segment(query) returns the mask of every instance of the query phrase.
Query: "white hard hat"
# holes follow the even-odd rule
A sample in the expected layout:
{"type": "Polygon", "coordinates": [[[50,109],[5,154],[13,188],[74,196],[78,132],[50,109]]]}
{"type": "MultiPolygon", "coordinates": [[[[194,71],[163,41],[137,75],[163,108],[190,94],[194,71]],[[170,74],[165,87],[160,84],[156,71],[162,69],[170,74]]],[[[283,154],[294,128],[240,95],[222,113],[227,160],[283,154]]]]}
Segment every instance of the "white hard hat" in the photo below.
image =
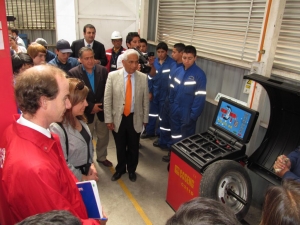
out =
{"type": "Polygon", "coordinates": [[[114,31],[111,36],[111,39],[122,39],[121,33],[118,31],[114,31]]]}

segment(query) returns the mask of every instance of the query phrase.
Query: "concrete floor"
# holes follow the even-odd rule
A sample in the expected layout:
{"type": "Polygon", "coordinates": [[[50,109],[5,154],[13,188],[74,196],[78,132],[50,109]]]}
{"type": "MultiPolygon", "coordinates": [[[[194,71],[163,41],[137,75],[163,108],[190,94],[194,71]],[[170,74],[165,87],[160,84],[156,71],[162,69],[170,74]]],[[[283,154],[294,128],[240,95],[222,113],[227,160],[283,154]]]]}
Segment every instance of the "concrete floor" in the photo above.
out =
{"type": "MultiPolygon", "coordinates": [[[[160,159],[168,153],[167,152],[153,146],[152,144],[155,139],[141,139],[141,145],[139,163],[136,173],[137,173],[137,178],[136,182],[131,182],[128,177],[128,173],[124,174],[118,181],[114,182],[110,180],[114,172],[114,168],[117,162],[115,146],[113,137],[111,134],[108,149],[108,154],[107,158],[113,163],[114,167],[110,168],[106,167],[101,164],[96,163],[96,167],[100,178],[98,185],[101,202],[108,217],[107,225],[151,225],[164,225],[166,222],[174,213],[170,206],[165,202],[166,196],[168,177],[167,164],[160,159]]],[[[257,225],[259,222],[261,211],[255,207],[251,206],[243,224],[257,225]]]]}

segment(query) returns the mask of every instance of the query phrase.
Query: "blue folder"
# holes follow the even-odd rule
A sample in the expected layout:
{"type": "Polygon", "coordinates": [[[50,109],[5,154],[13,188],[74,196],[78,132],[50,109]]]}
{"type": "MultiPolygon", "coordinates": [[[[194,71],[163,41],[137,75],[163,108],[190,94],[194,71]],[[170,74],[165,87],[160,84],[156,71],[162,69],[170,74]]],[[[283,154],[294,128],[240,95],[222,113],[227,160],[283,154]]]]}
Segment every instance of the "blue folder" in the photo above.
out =
{"type": "Polygon", "coordinates": [[[94,180],[90,181],[76,182],[79,192],[81,193],[83,201],[84,201],[88,215],[89,218],[98,219],[103,219],[102,210],[99,194],[96,182],[94,180]]]}

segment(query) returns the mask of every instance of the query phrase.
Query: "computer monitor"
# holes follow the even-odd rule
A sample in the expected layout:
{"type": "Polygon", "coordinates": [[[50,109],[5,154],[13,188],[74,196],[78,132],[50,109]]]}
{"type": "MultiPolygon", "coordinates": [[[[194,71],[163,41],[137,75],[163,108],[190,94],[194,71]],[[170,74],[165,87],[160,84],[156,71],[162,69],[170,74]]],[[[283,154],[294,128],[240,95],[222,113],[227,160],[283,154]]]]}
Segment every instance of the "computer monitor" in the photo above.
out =
{"type": "Polygon", "coordinates": [[[250,139],[258,117],[259,113],[251,109],[226,98],[222,97],[219,101],[214,117],[213,122],[213,127],[218,130],[220,130],[228,134],[239,141],[244,143],[248,143],[250,139]]]}

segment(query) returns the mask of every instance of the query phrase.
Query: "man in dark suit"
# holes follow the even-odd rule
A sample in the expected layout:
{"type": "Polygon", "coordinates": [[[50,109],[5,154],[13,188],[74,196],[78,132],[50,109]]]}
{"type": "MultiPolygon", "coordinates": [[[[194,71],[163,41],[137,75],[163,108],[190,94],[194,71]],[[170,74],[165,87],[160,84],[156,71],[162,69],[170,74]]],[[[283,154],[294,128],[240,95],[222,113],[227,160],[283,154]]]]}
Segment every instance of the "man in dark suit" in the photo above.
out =
{"type": "Polygon", "coordinates": [[[148,122],[149,105],[148,92],[147,76],[141,72],[137,71],[139,62],[139,54],[134,49],[128,49],[123,55],[123,64],[124,68],[110,73],[108,77],[105,91],[104,104],[105,123],[107,124],[108,129],[112,131],[115,141],[117,152],[117,157],[118,163],[116,167],[116,171],[110,180],[114,181],[118,180],[127,170],[129,174],[129,178],[132,182],[136,181],[136,174],[135,172],[138,164],[139,150],[139,140],[142,129],[148,122]]]}
{"type": "Polygon", "coordinates": [[[78,56],[79,50],[83,47],[87,47],[92,48],[95,54],[94,56],[95,60],[95,64],[100,64],[106,67],[107,61],[104,45],[101,43],[95,40],[96,30],[94,26],[90,24],[88,24],[84,26],[83,31],[84,38],[82,39],[77,40],[72,42],[71,48],[73,52],[71,55],[71,57],[79,58],[79,54],[78,56]]]}
{"type": "Polygon", "coordinates": [[[87,98],[88,105],[85,109],[85,114],[88,120],[88,125],[92,135],[96,134],[97,138],[96,150],[97,156],[97,162],[102,163],[104,166],[111,167],[112,163],[106,159],[107,153],[107,148],[109,140],[109,132],[107,127],[104,122],[103,103],[104,93],[107,77],[108,75],[107,70],[105,67],[98,64],[94,64],[94,53],[92,48],[86,47],[82,47],[79,51],[79,59],[82,64],[68,71],[68,75],[83,80],[86,85],[89,89],[89,92],[87,98]]]}

